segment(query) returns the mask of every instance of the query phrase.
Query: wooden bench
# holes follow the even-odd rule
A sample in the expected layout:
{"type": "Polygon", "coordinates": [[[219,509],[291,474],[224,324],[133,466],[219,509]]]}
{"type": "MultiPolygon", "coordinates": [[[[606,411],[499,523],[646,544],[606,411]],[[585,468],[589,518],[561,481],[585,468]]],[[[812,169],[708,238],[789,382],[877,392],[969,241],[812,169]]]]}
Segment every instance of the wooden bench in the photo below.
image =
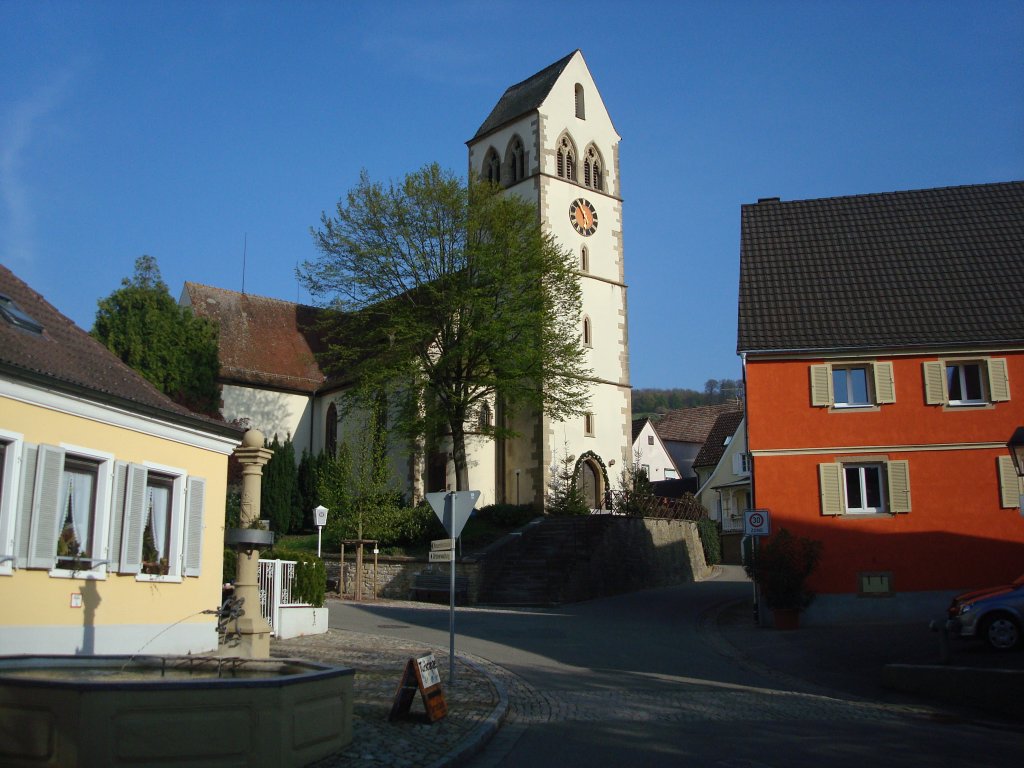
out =
{"type": "MultiPolygon", "coordinates": [[[[415,574],[412,589],[412,599],[419,601],[446,604],[450,602],[451,575],[445,573],[425,571],[415,574]]],[[[465,604],[468,596],[469,586],[469,577],[456,575],[455,586],[455,604],[465,604]]]]}

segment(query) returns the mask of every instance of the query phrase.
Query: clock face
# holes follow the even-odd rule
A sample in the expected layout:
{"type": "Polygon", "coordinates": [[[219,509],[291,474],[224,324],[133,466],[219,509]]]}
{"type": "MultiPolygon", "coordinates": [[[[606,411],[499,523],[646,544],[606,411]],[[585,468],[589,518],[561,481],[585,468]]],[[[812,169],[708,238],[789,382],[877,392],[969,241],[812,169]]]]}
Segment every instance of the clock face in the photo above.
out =
{"type": "Polygon", "coordinates": [[[592,204],[584,198],[578,198],[570,204],[569,213],[570,221],[577,232],[584,236],[590,236],[596,231],[598,224],[598,218],[597,213],[592,204]]]}

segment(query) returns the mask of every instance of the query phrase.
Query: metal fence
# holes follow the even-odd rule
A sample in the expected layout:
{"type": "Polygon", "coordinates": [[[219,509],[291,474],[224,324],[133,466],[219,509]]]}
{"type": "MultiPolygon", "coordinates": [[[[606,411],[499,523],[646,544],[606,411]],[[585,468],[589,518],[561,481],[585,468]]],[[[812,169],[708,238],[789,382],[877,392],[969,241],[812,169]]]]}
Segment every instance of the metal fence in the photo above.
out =
{"type": "Polygon", "coordinates": [[[296,561],[274,560],[260,560],[258,582],[261,614],[271,627],[272,631],[276,636],[280,622],[280,608],[288,606],[303,605],[308,603],[293,602],[291,596],[293,590],[295,575],[296,561]]]}

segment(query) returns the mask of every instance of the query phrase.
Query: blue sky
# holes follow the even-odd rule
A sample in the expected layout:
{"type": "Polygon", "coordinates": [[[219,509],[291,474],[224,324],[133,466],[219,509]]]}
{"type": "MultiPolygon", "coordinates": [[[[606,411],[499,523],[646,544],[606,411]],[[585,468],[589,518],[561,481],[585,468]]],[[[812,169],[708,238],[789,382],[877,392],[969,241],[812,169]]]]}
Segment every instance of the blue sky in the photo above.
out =
{"type": "Polygon", "coordinates": [[[434,160],[463,175],[468,141],[505,89],[580,47],[619,133],[633,385],[702,388],[708,378],[739,378],[735,347],[740,205],[770,196],[799,199],[1023,179],[1024,168],[1024,2],[601,2],[554,4],[547,2],[39,2],[0,0],[0,260],[79,325],[91,328],[98,300],[115,290],[141,254],[154,255],[174,296],[187,280],[238,290],[249,293],[309,302],[293,276],[296,264],[315,255],[309,230],[366,169],[374,179],[391,180],[434,160]]]}

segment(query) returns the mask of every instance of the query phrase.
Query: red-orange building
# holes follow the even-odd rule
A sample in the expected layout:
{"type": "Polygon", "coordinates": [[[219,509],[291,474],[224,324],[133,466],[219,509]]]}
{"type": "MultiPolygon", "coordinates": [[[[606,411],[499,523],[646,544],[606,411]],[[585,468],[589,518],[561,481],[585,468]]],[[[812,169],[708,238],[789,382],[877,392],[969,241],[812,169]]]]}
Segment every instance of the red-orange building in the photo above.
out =
{"type": "Polygon", "coordinates": [[[810,586],[818,595],[805,616],[810,622],[905,616],[929,617],[942,611],[953,591],[1009,581],[1024,572],[1024,520],[1020,507],[1021,486],[1005,445],[1017,426],[1024,425],[1024,182],[1005,183],[788,202],[770,199],[742,207],[738,350],[744,360],[748,439],[753,469],[753,504],[771,511],[773,532],[782,527],[823,542],[823,561],[810,586]]]}

